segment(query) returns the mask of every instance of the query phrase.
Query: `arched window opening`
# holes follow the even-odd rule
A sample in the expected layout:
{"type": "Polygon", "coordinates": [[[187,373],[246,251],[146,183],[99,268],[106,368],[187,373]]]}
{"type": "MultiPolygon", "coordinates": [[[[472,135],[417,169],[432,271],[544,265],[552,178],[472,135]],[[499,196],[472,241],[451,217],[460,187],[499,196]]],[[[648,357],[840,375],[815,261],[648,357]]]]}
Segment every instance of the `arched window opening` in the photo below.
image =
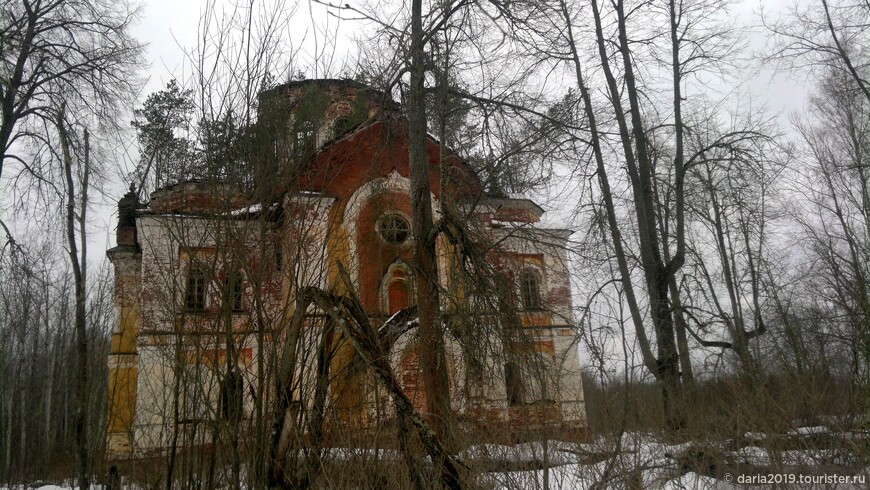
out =
{"type": "Polygon", "coordinates": [[[526,403],[539,403],[548,401],[549,368],[550,363],[544,355],[540,353],[528,356],[524,363],[524,378],[526,390],[526,403]]]}
{"type": "Polygon", "coordinates": [[[506,311],[515,311],[518,307],[518,301],[515,285],[515,275],[511,272],[502,272],[499,273],[497,286],[500,300],[500,308],[506,311]]]}
{"type": "Polygon", "coordinates": [[[552,360],[546,355],[539,352],[522,355],[514,361],[510,361],[505,364],[505,380],[507,400],[510,406],[515,406],[525,404],[552,403],[553,401],[550,391],[553,384],[552,371],[552,360]]]}
{"type": "Polygon", "coordinates": [[[181,383],[182,393],[179,401],[182,405],[180,408],[180,414],[183,422],[192,422],[205,419],[213,415],[213,411],[210,415],[210,400],[211,384],[213,380],[213,376],[209,368],[197,362],[184,365],[181,371],[181,383]]]}
{"type": "Polygon", "coordinates": [[[540,282],[539,277],[535,272],[530,271],[526,271],[521,274],[520,284],[522,305],[525,310],[541,310],[540,282]]]}
{"type": "Polygon", "coordinates": [[[189,311],[199,312],[205,310],[206,282],[205,274],[203,270],[196,266],[191,266],[188,271],[186,290],[185,307],[189,311]]]}
{"type": "Polygon", "coordinates": [[[484,398],[487,394],[487,389],[488,381],[485,372],[485,365],[480,359],[473,356],[466,356],[466,381],[465,385],[466,391],[466,395],[471,398],[484,398]]]}
{"type": "Polygon", "coordinates": [[[407,308],[415,303],[414,288],[413,279],[406,264],[400,260],[398,260],[390,265],[382,279],[380,289],[380,298],[381,310],[388,315],[394,314],[402,309],[407,308]]]}

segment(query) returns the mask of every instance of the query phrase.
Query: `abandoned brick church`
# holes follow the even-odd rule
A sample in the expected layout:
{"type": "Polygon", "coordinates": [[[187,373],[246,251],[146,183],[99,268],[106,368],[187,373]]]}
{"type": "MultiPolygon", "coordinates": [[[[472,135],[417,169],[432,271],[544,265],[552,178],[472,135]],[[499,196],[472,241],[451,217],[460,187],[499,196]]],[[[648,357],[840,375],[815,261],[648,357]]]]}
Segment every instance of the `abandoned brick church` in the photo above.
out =
{"type": "MultiPolygon", "coordinates": [[[[292,125],[272,142],[277,149],[283,139],[311,146],[302,165],[292,172],[277,170],[265,180],[275,189],[266,200],[258,190],[198,179],[157,188],[143,204],[133,191],[120,200],[117,245],[107,252],[114,267],[116,323],[109,358],[108,450],[116,457],[153,453],[178,444],[197,444],[197,426],[224,419],[241,426],[256,417],[268,418],[275,406],[275,380],[285,377],[292,389],[294,417],[303,419],[321,394],[328,430],[364,433],[388,424],[396,416],[389,399],[355,351],[338,333],[323,335],[327,317],[313,305],[304,307],[304,325],[294,335],[288,327],[299,312],[298,292],[309,286],[347,295],[347,283],[375,329],[397,313],[412,311],[415,299],[406,121],[395,110],[395,103],[363,85],[345,80],[308,80],[287,83],[262,95],[261,106],[279,107],[292,125]],[[299,115],[303,108],[320,114],[304,121],[299,115]]],[[[565,437],[581,437],[587,427],[565,247],[570,231],[537,226],[544,210],[531,200],[488,195],[468,163],[430,137],[428,143],[433,210],[439,220],[442,199],[459,215],[496,280],[488,288],[481,274],[462,274],[469,260],[459,245],[441,236],[436,241],[451,409],[461,423],[510,438],[523,431],[548,429],[565,437]]],[[[417,410],[426,411],[425,395],[419,383],[419,341],[413,320],[378,336],[397,379],[417,410]]]]}

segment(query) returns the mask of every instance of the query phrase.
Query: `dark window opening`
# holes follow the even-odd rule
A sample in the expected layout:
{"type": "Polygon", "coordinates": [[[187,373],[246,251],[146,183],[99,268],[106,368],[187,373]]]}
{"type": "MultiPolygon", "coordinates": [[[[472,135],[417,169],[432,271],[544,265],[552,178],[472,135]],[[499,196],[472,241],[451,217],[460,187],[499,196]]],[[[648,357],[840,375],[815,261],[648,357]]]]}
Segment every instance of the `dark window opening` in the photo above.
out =
{"type": "Polygon", "coordinates": [[[227,276],[225,287],[226,285],[226,299],[225,304],[229,304],[231,311],[235,312],[243,310],[244,304],[244,286],[240,276],[238,273],[232,273],[227,276]]]}
{"type": "Polygon", "coordinates": [[[504,365],[505,376],[505,380],[507,399],[509,406],[516,406],[522,404],[524,401],[524,391],[520,369],[514,362],[509,362],[504,365]]]}
{"type": "Polygon", "coordinates": [[[521,298],[524,309],[529,310],[537,310],[541,309],[540,282],[536,273],[529,271],[525,271],[521,277],[521,298]]]}
{"type": "Polygon", "coordinates": [[[380,218],[377,225],[380,236],[389,243],[396,244],[404,243],[407,239],[410,233],[410,226],[407,220],[399,214],[389,214],[380,218]]]}
{"type": "Polygon", "coordinates": [[[181,398],[179,401],[182,405],[181,408],[182,422],[193,422],[204,419],[208,416],[209,406],[208,387],[210,375],[207,369],[199,364],[187,364],[182,369],[181,374],[183,381],[183,390],[181,398]]]}
{"type": "Polygon", "coordinates": [[[186,298],[185,303],[187,311],[203,311],[205,308],[206,285],[205,274],[199,267],[191,267],[188,272],[186,290],[186,298]]]}
{"type": "Polygon", "coordinates": [[[349,119],[346,117],[339,117],[335,119],[333,126],[333,136],[337,137],[345,133],[349,128],[349,119]]]}
{"type": "Polygon", "coordinates": [[[243,403],[244,381],[240,373],[235,370],[228,372],[223,381],[221,387],[220,397],[221,403],[221,415],[222,419],[232,422],[239,422],[243,417],[243,403]]]}
{"type": "MultiPolygon", "coordinates": [[[[514,312],[517,308],[517,294],[515,284],[515,279],[512,273],[503,271],[498,271],[495,277],[493,286],[495,294],[493,299],[499,310],[505,312],[514,312]]],[[[492,293],[488,291],[482,291],[478,294],[484,296],[492,293]]]]}

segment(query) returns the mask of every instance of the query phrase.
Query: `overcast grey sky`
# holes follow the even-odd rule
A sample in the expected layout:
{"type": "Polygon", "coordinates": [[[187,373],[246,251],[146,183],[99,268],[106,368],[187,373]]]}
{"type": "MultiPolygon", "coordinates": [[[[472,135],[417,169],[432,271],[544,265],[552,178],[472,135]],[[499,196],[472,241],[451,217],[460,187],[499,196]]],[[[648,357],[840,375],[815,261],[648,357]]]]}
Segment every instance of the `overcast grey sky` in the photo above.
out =
{"type": "MultiPolygon", "coordinates": [[[[198,26],[206,0],[147,0],[143,5],[140,19],[133,29],[133,36],[147,44],[146,59],[148,65],[145,74],[147,81],[137,100],[131,101],[129,109],[139,107],[147,95],[162,88],[173,78],[185,79],[184,49],[196,46],[198,26]]],[[[766,105],[768,109],[784,114],[780,121],[787,125],[787,115],[802,108],[805,101],[807,90],[799,75],[781,73],[777,75],[771,68],[753,76],[746,84],[754,106],[766,105]]],[[[104,250],[114,244],[114,232],[116,217],[116,200],[126,191],[126,184],[121,181],[120,172],[114,172],[105,188],[106,193],[92,211],[91,249],[94,262],[102,260],[104,250]]],[[[327,26],[335,30],[337,19],[328,15],[324,6],[304,1],[298,5],[291,28],[286,33],[292,40],[294,45],[302,47],[300,66],[306,66],[306,56],[314,49],[315,41],[322,45],[323,37],[315,34],[314,26],[327,26]]],[[[344,21],[338,27],[338,41],[335,56],[337,65],[349,58],[354,47],[353,38],[361,27],[358,22],[344,21]]],[[[761,0],[747,0],[733,4],[732,11],[741,24],[758,25],[761,0]]],[[[138,155],[131,130],[130,139],[120,158],[119,164],[129,173],[138,155]]],[[[792,4],[791,0],[763,1],[765,10],[773,14],[792,4]]],[[[760,30],[750,36],[751,49],[761,51],[767,34],[760,30]]],[[[230,5],[232,0],[217,0],[218,6],[230,5]]],[[[315,75],[310,70],[307,75],[315,75]]]]}
{"type": "MultiPolygon", "coordinates": [[[[173,78],[181,79],[185,76],[183,50],[196,45],[198,27],[203,11],[211,2],[204,0],[144,0],[141,21],[137,24],[133,32],[138,39],[148,44],[146,56],[149,66],[147,73],[148,81],[142,94],[147,94],[163,88],[167,82],[173,78]]],[[[325,27],[334,31],[338,21],[334,16],[327,15],[327,7],[302,0],[296,8],[291,27],[285,34],[289,37],[295,46],[302,46],[302,66],[306,65],[305,58],[314,50],[315,42],[323,42],[323,36],[316,37],[315,26],[321,30],[325,27]]],[[[359,28],[359,22],[343,21],[338,31],[339,45],[336,50],[338,59],[344,58],[353,48],[353,36],[359,28]]],[[[215,0],[218,9],[230,9],[233,3],[246,3],[238,0],[215,0]]],[[[288,5],[293,4],[292,0],[287,0],[288,5]]]]}

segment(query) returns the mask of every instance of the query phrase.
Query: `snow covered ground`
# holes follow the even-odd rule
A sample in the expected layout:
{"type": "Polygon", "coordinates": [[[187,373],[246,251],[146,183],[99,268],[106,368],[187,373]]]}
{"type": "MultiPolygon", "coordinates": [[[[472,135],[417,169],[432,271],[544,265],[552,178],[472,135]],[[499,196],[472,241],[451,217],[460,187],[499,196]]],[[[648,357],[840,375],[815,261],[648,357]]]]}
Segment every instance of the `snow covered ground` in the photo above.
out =
{"type": "MultiPolygon", "coordinates": [[[[856,475],[864,478],[864,482],[829,484],[779,485],[778,488],[867,488],[870,483],[870,467],[860,470],[858,458],[849,452],[857,446],[822,449],[796,449],[773,451],[757,446],[734,447],[730,440],[720,444],[667,444],[648,434],[632,433],[623,435],[618,448],[615,442],[602,439],[590,444],[573,445],[557,442],[549,443],[548,459],[551,465],[548,469],[531,469],[488,473],[478,477],[495,489],[587,489],[597,484],[599,488],[706,489],[773,488],[769,485],[752,486],[740,484],[738,478],[781,473],[787,482],[788,475],[856,475]],[[596,462],[589,455],[602,455],[596,462]]],[[[539,443],[514,446],[481,445],[470,448],[463,453],[480,457],[488,455],[502,461],[540,463],[544,447],[539,443]]],[[[796,438],[821,435],[839,436],[825,427],[802,427],[781,435],[796,438]]],[[[853,439],[842,438],[847,442],[853,439]]]]}
{"type": "MultiPolygon", "coordinates": [[[[702,489],[773,488],[769,485],[754,486],[741,484],[737,477],[778,473],[796,475],[862,475],[865,483],[781,485],[777,488],[867,488],[870,483],[870,467],[863,467],[855,452],[868,442],[867,434],[859,432],[837,433],[824,426],[806,426],[776,434],[744,434],[742,444],[732,441],[698,444],[667,444],[652,434],[626,433],[618,440],[601,438],[589,444],[574,444],[556,441],[526,443],[515,445],[481,444],[472,446],[455,456],[467,467],[479,471],[475,481],[477,488],[497,490],[532,489],[572,490],[593,488],[702,489]],[[805,445],[808,449],[793,448],[774,450],[770,442],[787,440],[795,447],[803,438],[826,437],[835,442],[824,448],[805,445]]],[[[323,458],[353,466],[361,461],[401,462],[400,454],[391,450],[371,451],[347,448],[334,448],[326,451],[323,458]]],[[[60,485],[44,483],[20,487],[0,487],[0,490],[72,490],[72,482],[60,485]]],[[[128,486],[127,490],[135,490],[137,486],[128,486]]],[[[98,485],[93,490],[103,490],[98,485]]]]}

